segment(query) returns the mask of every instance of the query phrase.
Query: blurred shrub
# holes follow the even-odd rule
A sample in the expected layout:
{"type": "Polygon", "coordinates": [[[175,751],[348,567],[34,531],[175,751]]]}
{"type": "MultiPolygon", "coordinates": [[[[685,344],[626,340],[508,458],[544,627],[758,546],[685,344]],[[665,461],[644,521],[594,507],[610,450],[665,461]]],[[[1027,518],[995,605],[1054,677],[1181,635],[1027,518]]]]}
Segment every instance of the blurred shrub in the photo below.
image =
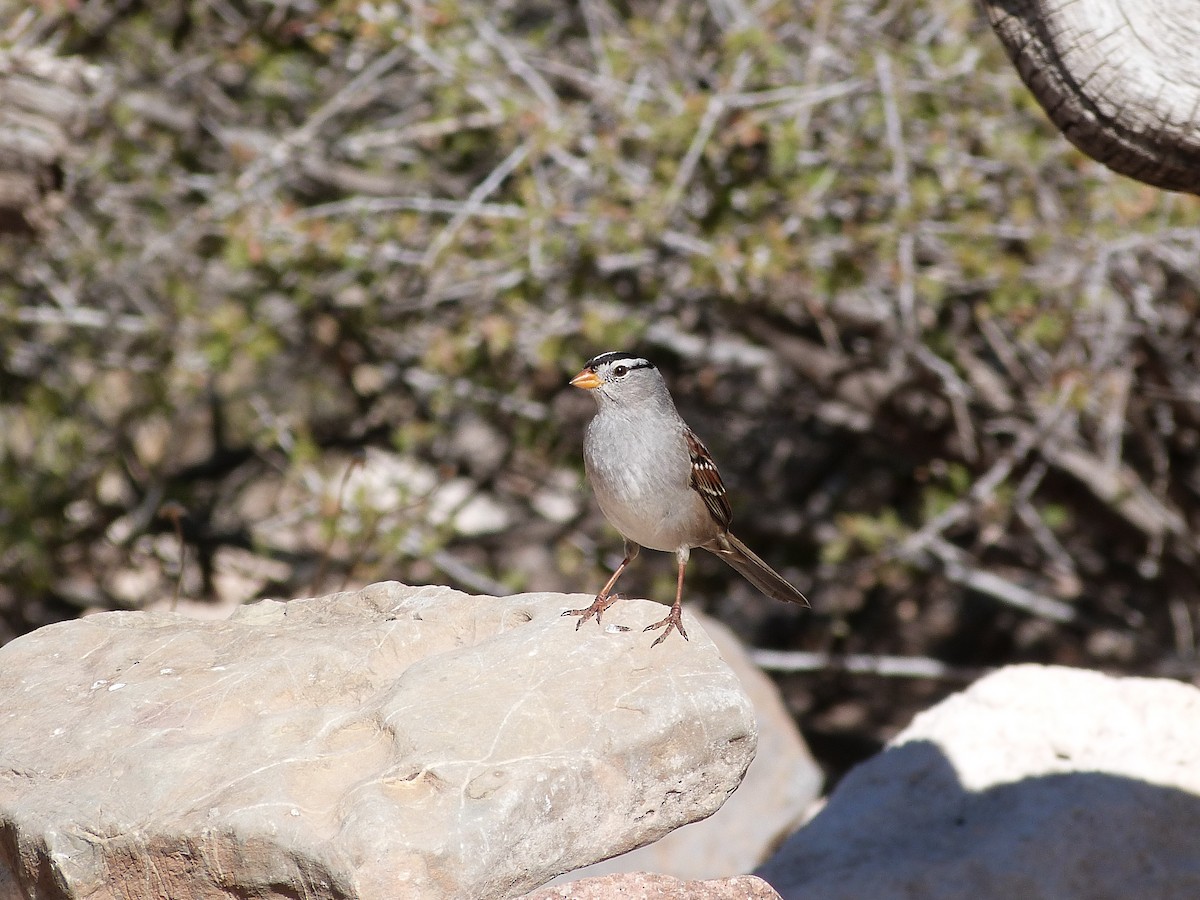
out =
{"type": "Polygon", "coordinates": [[[108,83],[66,165],[68,204],[53,232],[0,246],[0,600],[6,637],[86,607],[138,606],[171,596],[180,572],[184,597],[290,595],[384,577],[446,581],[471,589],[594,589],[617,542],[578,483],[581,430],[590,406],[563,386],[584,358],[611,347],[636,346],[662,363],[683,411],[717,456],[734,497],[738,531],[815,599],[815,614],[776,609],[715,565],[694,567],[691,592],[764,644],[935,656],[972,665],[1022,658],[1094,663],[1143,671],[1193,671],[1198,471],[1196,323],[1200,204],[1119,178],[1083,159],[1043,119],[972,6],[955,2],[642,2],[231,3],[42,5],[15,18],[4,39],[95,63],[108,83]],[[183,559],[165,503],[180,504],[183,559]]]}

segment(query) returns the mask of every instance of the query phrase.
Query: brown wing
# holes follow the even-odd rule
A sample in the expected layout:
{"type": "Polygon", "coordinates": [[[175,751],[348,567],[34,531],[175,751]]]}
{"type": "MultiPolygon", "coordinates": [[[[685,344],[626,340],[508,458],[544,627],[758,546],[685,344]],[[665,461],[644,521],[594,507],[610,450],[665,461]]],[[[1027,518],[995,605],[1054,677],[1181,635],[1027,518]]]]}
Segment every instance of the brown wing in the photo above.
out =
{"type": "Polygon", "coordinates": [[[732,512],[720,474],[708,450],[690,429],[685,426],[684,436],[687,444],[691,460],[690,486],[698,492],[715,521],[724,529],[728,529],[732,519],[732,512]]]}

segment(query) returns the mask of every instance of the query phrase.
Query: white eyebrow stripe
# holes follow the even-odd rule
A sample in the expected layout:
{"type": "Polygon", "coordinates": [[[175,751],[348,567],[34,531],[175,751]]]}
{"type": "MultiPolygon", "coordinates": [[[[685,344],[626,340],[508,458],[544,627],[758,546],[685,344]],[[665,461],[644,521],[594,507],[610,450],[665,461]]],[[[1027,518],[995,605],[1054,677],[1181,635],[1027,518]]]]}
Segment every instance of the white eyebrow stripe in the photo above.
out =
{"type": "Polygon", "coordinates": [[[655,368],[654,364],[643,358],[634,356],[628,353],[619,351],[609,351],[598,355],[589,361],[584,367],[594,369],[599,366],[612,363],[623,362],[631,368],[655,368]]]}

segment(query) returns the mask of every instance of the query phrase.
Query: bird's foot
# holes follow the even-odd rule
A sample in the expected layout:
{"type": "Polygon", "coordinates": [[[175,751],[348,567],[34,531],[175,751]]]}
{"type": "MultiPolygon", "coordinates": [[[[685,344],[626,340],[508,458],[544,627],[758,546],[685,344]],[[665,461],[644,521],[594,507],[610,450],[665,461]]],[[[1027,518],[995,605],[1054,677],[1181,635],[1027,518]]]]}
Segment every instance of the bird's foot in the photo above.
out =
{"type": "MultiPolygon", "coordinates": [[[[607,596],[598,595],[589,607],[582,609],[565,610],[560,616],[579,616],[576,626],[577,631],[583,623],[594,617],[600,626],[602,614],[619,599],[625,599],[625,594],[615,593],[607,596]]],[[[630,630],[625,626],[614,626],[617,630],[624,631],[630,630]]]]}
{"type": "Polygon", "coordinates": [[[689,640],[681,620],[681,607],[673,606],[667,616],[662,620],[646,627],[643,631],[648,631],[663,628],[663,633],[652,643],[652,647],[656,646],[666,639],[671,630],[675,629],[685,640],[689,640]]]}

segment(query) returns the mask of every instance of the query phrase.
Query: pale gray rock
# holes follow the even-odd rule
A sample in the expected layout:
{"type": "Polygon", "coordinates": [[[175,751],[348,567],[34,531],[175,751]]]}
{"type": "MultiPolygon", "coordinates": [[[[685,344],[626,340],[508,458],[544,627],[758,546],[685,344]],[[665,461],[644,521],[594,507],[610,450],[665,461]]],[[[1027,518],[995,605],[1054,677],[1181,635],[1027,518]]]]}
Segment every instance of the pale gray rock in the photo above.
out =
{"type": "Polygon", "coordinates": [[[757,872],[789,900],[899,900],[1012,900],[1114,900],[1200,897],[1200,689],[1168,680],[1113,677],[1087,670],[1025,665],[1001,669],[921,715],[880,754],[852,771],[833,793],[823,811],[785,843],[777,855],[757,872]]]}
{"type": "Polygon", "coordinates": [[[740,680],[754,706],[758,727],[758,751],[740,786],[718,812],[703,821],[681,827],[652,844],[560,877],[556,885],[612,873],[654,872],[690,880],[715,879],[744,874],[761,864],[795,828],[820,795],[823,778],[776,686],[749,657],[739,639],[722,624],[701,614],[696,616],[740,680]]]}
{"type": "Polygon", "coordinates": [[[523,900],[780,900],[778,893],[764,881],[754,876],[738,876],[730,878],[702,880],[683,880],[666,875],[643,872],[632,872],[593,877],[566,885],[550,886],[527,895],[523,900]]]}
{"type": "Polygon", "coordinates": [[[559,612],[591,597],[544,594],[496,598],[385,583],[358,592],[284,603],[267,601],[243,608],[228,622],[202,622],[167,613],[108,613],[44,628],[0,648],[0,886],[15,881],[29,898],[151,898],[502,898],[520,895],[562,872],[638,846],[715,811],[738,784],[755,751],[755,721],[749,700],[701,627],[688,618],[689,642],[672,638],[655,649],[640,627],[662,618],[662,606],[644,601],[621,602],[619,619],[636,630],[579,629],[559,612]]]}

